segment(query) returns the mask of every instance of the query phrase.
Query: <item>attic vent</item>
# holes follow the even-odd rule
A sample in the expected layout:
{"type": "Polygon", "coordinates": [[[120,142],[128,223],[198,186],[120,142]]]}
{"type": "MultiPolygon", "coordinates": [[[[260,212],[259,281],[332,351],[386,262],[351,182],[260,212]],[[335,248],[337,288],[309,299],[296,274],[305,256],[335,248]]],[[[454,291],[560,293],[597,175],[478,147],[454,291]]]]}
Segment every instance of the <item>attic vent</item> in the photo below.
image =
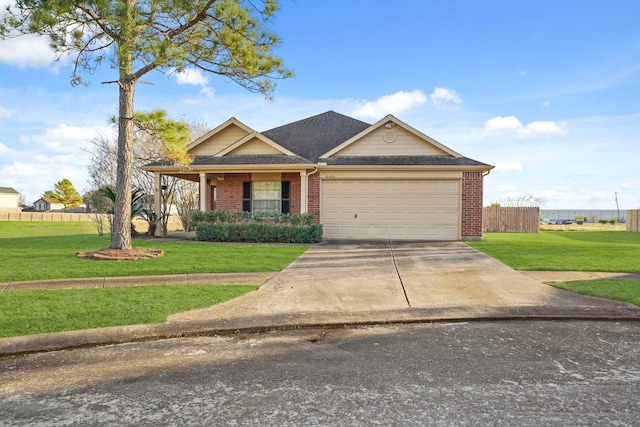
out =
{"type": "Polygon", "coordinates": [[[384,141],[388,143],[391,143],[397,140],[397,135],[395,131],[391,130],[388,130],[384,132],[383,137],[384,141]]]}

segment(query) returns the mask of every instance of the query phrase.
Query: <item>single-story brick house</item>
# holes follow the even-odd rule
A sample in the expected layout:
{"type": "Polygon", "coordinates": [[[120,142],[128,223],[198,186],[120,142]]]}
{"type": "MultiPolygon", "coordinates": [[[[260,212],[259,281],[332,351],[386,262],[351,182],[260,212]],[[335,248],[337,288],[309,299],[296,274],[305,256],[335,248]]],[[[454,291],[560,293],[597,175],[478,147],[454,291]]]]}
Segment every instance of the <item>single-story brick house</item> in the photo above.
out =
{"type": "Polygon", "coordinates": [[[431,138],[391,115],[371,124],[331,111],[262,132],[257,132],[233,117],[188,145],[188,150],[194,160],[187,168],[161,161],[147,165],[143,169],[154,173],[156,180],[156,209],[160,206],[160,176],[164,174],[200,183],[200,210],[218,210],[288,213],[312,213],[316,222],[323,224],[324,238],[335,239],[476,240],[482,238],[483,177],[494,167],[465,157],[431,138]]]}

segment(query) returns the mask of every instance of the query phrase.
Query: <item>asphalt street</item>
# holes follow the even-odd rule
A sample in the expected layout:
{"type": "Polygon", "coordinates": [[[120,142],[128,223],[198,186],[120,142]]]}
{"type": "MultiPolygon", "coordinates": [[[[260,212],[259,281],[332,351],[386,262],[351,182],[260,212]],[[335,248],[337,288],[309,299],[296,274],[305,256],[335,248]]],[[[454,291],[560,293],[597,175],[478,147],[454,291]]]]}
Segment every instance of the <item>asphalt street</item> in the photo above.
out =
{"type": "Polygon", "coordinates": [[[409,425],[452,426],[478,425],[531,426],[637,426],[640,409],[640,322],[634,321],[508,321],[500,320],[274,332],[270,333],[171,339],[41,353],[0,360],[0,426],[162,426],[166,425],[309,426],[409,425]]]}

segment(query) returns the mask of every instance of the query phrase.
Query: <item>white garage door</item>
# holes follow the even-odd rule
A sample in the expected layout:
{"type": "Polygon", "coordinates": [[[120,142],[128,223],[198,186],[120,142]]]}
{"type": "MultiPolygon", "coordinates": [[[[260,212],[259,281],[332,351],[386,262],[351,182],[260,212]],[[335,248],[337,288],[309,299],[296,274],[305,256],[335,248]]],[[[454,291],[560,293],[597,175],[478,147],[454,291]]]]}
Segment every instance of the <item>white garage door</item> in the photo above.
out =
{"type": "Polygon", "coordinates": [[[381,181],[377,180],[322,180],[321,218],[325,238],[352,239],[379,239],[430,240],[459,240],[460,202],[460,180],[381,181]]]}

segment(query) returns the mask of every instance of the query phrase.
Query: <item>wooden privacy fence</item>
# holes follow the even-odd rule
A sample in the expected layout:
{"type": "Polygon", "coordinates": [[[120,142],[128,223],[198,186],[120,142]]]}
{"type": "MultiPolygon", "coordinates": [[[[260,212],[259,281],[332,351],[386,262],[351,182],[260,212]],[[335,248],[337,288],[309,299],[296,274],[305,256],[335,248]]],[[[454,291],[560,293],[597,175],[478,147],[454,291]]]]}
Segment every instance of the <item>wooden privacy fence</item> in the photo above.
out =
{"type": "Polygon", "coordinates": [[[640,210],[627,210],[626,225],[626,230],[632,232],[640,232],[640,210]]]}
{"type": "Polygon", "coordinates": [[[483,210],[483,231],[488,232],[532,233],[539,233],[539,207],[485,207],[483,210]]]}
{"type": "Polygon", "coordinates": [[[16,212],[0,211],[0,221],[91,221],[95,219],[97,215],[102,215],[100,214],[73,213],[51,212],[16,212]]]}

